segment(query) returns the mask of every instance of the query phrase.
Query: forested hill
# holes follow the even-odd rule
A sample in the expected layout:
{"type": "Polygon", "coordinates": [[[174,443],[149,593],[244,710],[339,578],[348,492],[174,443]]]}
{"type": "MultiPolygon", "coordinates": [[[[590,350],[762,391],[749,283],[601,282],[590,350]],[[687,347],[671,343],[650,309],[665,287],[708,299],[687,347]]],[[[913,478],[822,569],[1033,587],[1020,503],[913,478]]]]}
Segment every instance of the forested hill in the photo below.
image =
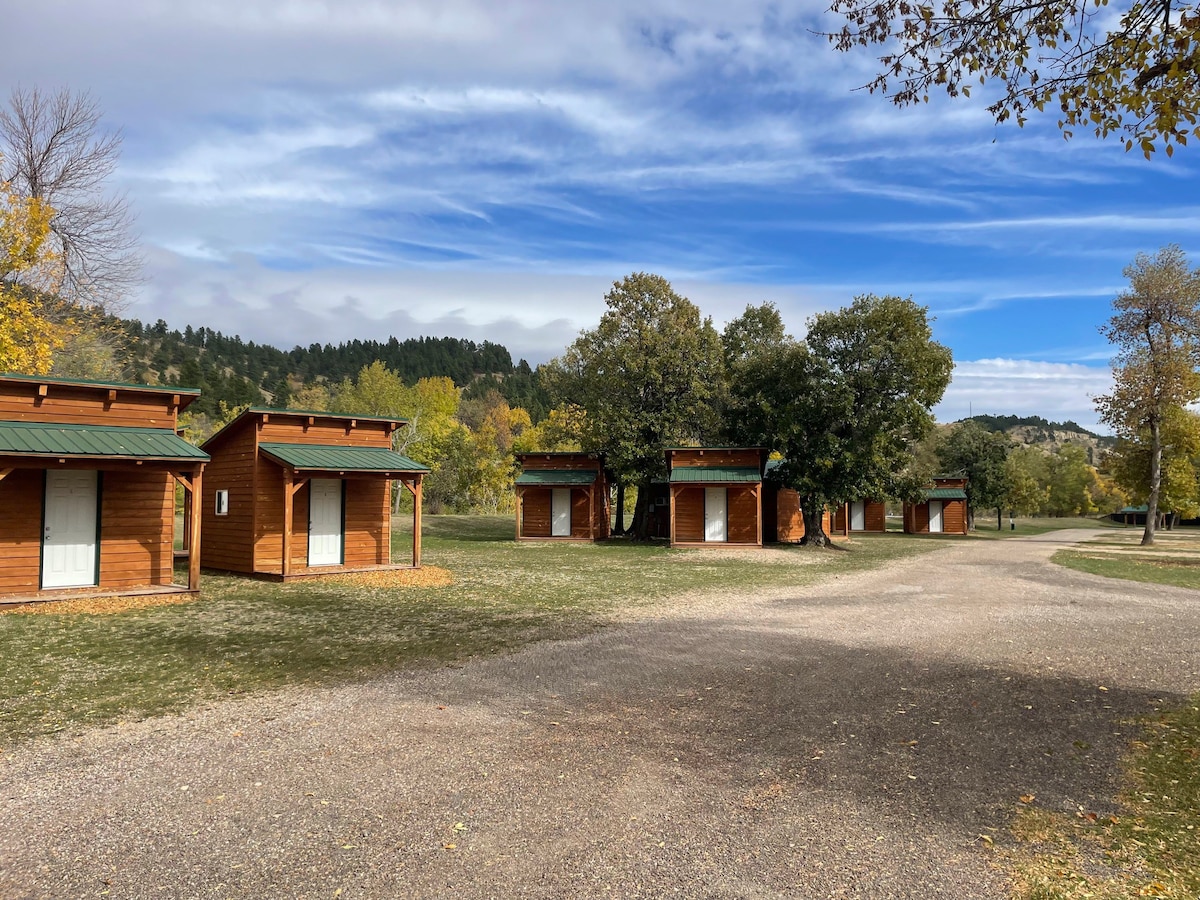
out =
{"type": "Polygon", "coordinates": [[[120,324],[128,336],[132,374],[137,381],[199,388],[204,392],[191,410],[213,416],[222,400],[230,406],[248,403],[284,407],[292,403],[296,393],[313,384],[334,385],[357,376],[361,368],[379,360],[410,384],[424,377],[447,376],[471,396],[496,388],[512,406],[523,406],[537,422],[546,413],[546,398],[526,360],[514,364],[508,349],[499,344],[448,337],[390,338],[385,342],[356,340],[337,344],[318,344],[286,350],[225,334],[203,326],[172,330],[162,319],[152,325],[129,319],[120,324]]]}
{"type": "Polygon", "coordinates": [[[1020,443],[1040,446],[1053,452],[1066,444],[1076,444],[1089,448],[1092,456],[1097,451],[1106,451],[1115,444],[1115,438],[1095,433],[1070,420],[1062,422],[1051,421],[1039,416],[1020,417],[1013,415],[1002,416],[976,415],[969,418],[989,431],[1006,433],[1020,443]]]}

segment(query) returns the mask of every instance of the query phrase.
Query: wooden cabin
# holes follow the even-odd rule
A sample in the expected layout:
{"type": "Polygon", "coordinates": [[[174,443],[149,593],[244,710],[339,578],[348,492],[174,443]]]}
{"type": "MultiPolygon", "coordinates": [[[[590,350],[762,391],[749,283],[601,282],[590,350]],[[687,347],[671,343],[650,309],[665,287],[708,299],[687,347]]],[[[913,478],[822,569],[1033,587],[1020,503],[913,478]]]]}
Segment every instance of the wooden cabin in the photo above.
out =
{"type": "Polygon", "coordinates": [[[904,529],[905,533],[926,534],[968,534],[966,479],[962,477],[936,477],[932,486],[925,490],[923,501],[916,503],[905,503],[903,513],[904,529]]]}
{"type": "Polygon", "coordinates": [[[178,413],[200,395],[198,391],[169,387],[77,381],[37,376],[1,375],[0,380],[0,602],[23,602],[99,593],[136,594],[199,590],[199,529],[189,528],[186,543],[189,559],[187,586],[174,584],[175,484],[182,484],[194,522],[208,455],[177,435],[178,413]]]}
{"type": "Polygon", "coordinates": [[[883,501],[873,500],[857,500],[846,504],[835,511],[833,529],[846,534],[857,533],[886,533],[886,505],[883,501]]]}
{"type": "Polygon", "coordinates": [[[669,484],[670,546],[763,546],[763,475],[768,452],[761,448],[673,448],[666,451],[669,484]]]}
{"type": "MultiPolygon", "coordinates": [[[[764,542],[769,543],[799,543],[805,535],[805,527],[799,495],[795,490],[783,487],[766,480],[763,491],[764,542]]],[[[828,509],[822,515],[822,524],[825,534],[832,539],[842,538],[828,509]]]]}
{"type": "Polygon", "coordinates": [[[407,422],[394,418],[251,407],[202,445],[212,458],[206,474],[203,510],[204,541],[201,552],[203,566],[278,580],[387,568],[408,568],[391,563],[392,481],[399,481],[413,496],[412,568],[420,568],[421,543],[422,479],[429,469],[391,449],[393,433],[407,422]]]}
{"type": "Polygon", "coordinates": [[[602,455],[588,452],[541,452],[516,454],[521,471],[515,480],[516,504],[516,539],[522,540],[599,541],[610,537],[609,481],[606,474],[602,455]]]}

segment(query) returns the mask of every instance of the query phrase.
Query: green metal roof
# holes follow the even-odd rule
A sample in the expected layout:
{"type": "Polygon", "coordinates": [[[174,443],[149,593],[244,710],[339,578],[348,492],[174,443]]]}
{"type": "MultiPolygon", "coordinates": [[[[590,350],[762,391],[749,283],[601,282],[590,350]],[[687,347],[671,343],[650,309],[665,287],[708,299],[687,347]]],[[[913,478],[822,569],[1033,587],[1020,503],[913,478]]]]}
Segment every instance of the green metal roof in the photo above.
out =
{"type": "Polygon", "coordinates": [[[375,447],[341,446],[277,443],[267,443],[259,444],[260,449],[268,456],[281,463],[296,469],[322,471],[345,471],[388,473],[393,472],[411,472],[428,473],[429,468],[387,448],[375,447]]]}
{"type": "Polygon", "coordinates": [[[762,479],[758,467],[688,467],[673,468],[670,473],[670,483],[759,483],[762,479]]]}
{"type": "Polygon", "coordinates": [[[964,489],[960,488],[935,488],[928,489],[923,492],[925,498],[935,500],[965,500],[967,496],[964,489]]]}
{"type": "Polygon", "coordinates": [[[599,474],[596,470],[557,469],[555,470],[527,470],[521,473],[515,480],[515,484],[529,486],[554,486],[587,485],[592,484],[599,474]]]}
{"type": "Polygon", "coordinates": [[[209,455],[181,438],[173,430],[163,429],[102,426],[94,425],[0,421],[0,455],[88,458],[123,458],[147,460],[185,460],[208,461],[209,455]]]}

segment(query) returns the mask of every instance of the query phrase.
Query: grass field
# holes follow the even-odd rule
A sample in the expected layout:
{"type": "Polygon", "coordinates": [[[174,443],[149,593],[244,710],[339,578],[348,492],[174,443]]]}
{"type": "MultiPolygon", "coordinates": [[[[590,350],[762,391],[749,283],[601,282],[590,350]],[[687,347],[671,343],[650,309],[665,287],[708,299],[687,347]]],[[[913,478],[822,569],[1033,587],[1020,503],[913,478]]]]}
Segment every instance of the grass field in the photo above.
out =
{"type": "Polygon", "coordinates": [[[1060,551],[1051,558],[1053,562],[1073,569],[1107,577],[1196,589],[1200,589],[1200,529],[1188,528],[1157,532],[1155,544],[1144,547],[1140,545],[1142,532],[1140,528],[1124,528],[1101,535],[1075,549],[1060,551]]]}
{"type": "MultiPolygon", "coordinates": [[[[0,614],[0,748],[42,734],[181,710],[196,703],[287,685],[359,678],[375,673],[437,664],[513,649],[531,641],[567,637],[601,627],[636,609],[698,592],[727,592],[799,584],[937,548],[940,543],[889,535],[856,538],[849,552],[786,548],[757,551],[692,551],[614,541],[604,544],[516,543],[509,517],[428,517],[423,563],[449,572],[452,583],[393,588],[313,579],[282,585],[205,573],[201,598],[192,602],[104,614],[0,614]]],[[[403,559],[411,537],[398,531],[394,536],[395,558],[403,559]]]]}

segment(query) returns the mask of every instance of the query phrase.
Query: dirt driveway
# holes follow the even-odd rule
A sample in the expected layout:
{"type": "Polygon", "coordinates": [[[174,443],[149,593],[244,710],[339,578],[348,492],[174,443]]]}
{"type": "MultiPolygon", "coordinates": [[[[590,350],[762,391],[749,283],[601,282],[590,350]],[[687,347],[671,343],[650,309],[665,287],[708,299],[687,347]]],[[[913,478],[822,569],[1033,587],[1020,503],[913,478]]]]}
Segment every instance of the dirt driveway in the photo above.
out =
{"type": "Polygon", "coordinates": [[[883,569],[753,598],[699,598],[680,610],[573,641],[538,645],[512,656],[330,689],[299,689],[20,748],[0,760],[0,897],[372,897],[1006,897],[1006,883],[978,835],[991,833],[1000,844],[1020,794],[1053,808],[1105,811],[1116,791],[1116,759],[1134,732],[1128,721],[1200,688],[1200,592],[1104,580],[1047,564],[1050,553],[1088,531],[1012,541],[969,540],[883,569]]]}

